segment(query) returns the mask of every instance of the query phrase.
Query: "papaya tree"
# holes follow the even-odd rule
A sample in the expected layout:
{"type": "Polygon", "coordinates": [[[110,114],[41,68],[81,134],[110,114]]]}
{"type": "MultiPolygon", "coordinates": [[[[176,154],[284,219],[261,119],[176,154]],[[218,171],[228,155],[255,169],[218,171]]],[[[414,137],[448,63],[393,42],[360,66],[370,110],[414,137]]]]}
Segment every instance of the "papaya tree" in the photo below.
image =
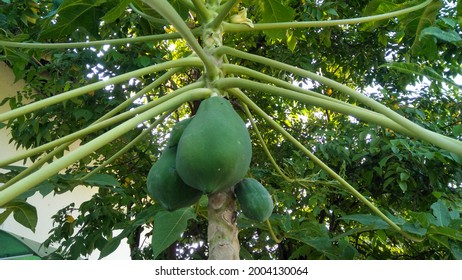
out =
{"type": "Polygon", "coordinates": [[[0,160],[0,166],[6,170],[0,188],[1,221],[16,211],[34,208],[24,200],[37,191],[43,194],[71,191],[76,185],[98,186],[98,194],[77,208],[71,204],[53,217],[59,226],[53,229],[46,245],[59,241],[63,258],[76,258],[100,249],[102,258],[113,252],[124,238],[128,239],[132,258],[204,258],[213,259],[266,258],[462,258],[461,208],[462,162],[460,86],[452,79],[460,74],[460,4],[456,2],[426,1],[288,1],[279,0],[249,1],[226,0],[37,1],[2,1],[2,58],[11,66],[17,78],[24,78],[30,86],[16,97],[2,100],[12,109],[0,115],[1,124],[11,129],[14,142],[25,151],[0,160]],[[28,159],[33,162],[27,169],[10,165],[15,162],[28,159]],[[144,249],[140,239],[145,235],[151,238],[152,247],[144,249]],[[68,151],[73,142],[78,142],[78,148],[68,151]]]}

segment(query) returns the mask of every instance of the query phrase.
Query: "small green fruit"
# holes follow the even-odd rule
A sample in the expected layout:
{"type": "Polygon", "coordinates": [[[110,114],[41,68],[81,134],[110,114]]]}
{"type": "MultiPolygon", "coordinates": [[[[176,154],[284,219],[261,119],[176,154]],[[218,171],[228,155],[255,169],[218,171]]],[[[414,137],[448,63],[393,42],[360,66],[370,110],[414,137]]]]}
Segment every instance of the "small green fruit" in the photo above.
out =
{"type": "Polygon", "coordinates": [[[242,211],[245,216],[249,218],[257,221],[262,222],[266,221],[271,215],[274,207],[273,202],[271,196],[265,187],[259,182],[255,179],[251,178],[245,178],[236,185],[234,190],[242,211]]]}

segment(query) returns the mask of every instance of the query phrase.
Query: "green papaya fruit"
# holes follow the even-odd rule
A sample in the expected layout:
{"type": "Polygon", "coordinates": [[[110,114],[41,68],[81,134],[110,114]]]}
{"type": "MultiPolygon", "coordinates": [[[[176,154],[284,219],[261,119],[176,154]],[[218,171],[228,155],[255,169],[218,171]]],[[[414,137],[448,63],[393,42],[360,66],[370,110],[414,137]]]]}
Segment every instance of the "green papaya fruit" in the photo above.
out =
{"type": "Polygon", "coordinates": [[[193,118],[189,118],[178,122],[174,125],[170,132],[170,137],[167,144],[169,148],[170,147],[176,147],[184,130],[192,119],[193,118]]]}
{"type": "Polygon", "coordinates": [[[147,179],[147,190],[148,194],[164,208],[170,211],[189,206],[198,201],[202,194],[202,192],[187,185],[183,181],[178,175],[176,168],[176,148],[167,148],[149,171],[147,179]]]}
{"type": "Polygon", "coordinates": [[[181,137],[177,147],[177,156],[176,165],[178,174],[183,180],[187,184],[206,193],[214,193],[232,187],[244,177],[248,170],[250,164],[252,153],[252,149],[250,137],[244,122],[234,110],[232,106],[228,100],[219,96],[215,96],[202,101],[196,114],[185,129],[181,137]]]}
{"type": "Polygon", "coordinates": [[[244,215],[249,218],[257,221],[262,222],[266,221],[271,215],[274,207],[273,202],[271,196],[265,187],[259,182],[255,179],[251,178],[245,178],[236,185],[234,190],[241,209],[244,215]]]}

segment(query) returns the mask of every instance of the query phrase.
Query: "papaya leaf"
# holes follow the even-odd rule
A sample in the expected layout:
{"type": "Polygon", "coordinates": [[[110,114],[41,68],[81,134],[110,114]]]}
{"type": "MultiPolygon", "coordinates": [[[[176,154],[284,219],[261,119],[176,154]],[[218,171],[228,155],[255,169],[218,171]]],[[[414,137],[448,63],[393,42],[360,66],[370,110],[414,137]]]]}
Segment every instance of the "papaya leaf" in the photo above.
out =
{"type": "Polygon", "coordinates": [[[410,223],[405,223],[402,227],[403,230],[407,232],[421,236],[423,236],[427,233],[427,229],[423,228],[418,225],[410,223]]]}
{"type": "Polygon", "coordinates": [[[458,87],[456,83],[450,79],[444,77],[438,73],[430,67],[426,66],[422,66],[415,63],[399,62],[390,62],[392,63],[383,64],[378,67],[380,68],[387,67],[394,70],[402,73],[420,76],[424,76],[430,80],[434,80],[458,87]]]}
{"type": "Polygon", "coordinates": [[[431,235],[440,235],[456,240],[460,242],[462,241],[462,232],[453,228],[449,227],[437,227],[433,226],[428,230],[428,234],[431,235]]]}
{"type": "Polygon", "coordinates": [[[196,217],[195,213],[193,212],[192,208],[182,208],[172,212],[162,211],[156,214],[154,218],[154,227],[152,239],[153,258],[156,259],[162,251],[163,251],[176,241],[187,228],[187,222],[191,219],[195,219],[196,217]]]}
{"type": "Polygon", "coordinates": [[[453,254],[454,258],[458,260],[462,260],[462,245],[460,243],[449,240],[449,244],[451,253],[453,254]]]}
{"type": "Polygon", "coordinates": [[[428,5],[421,13],[418,10],[418,13],[412,13],[417,16],[416,18],[415,35],[415,39],[411,47],[412,54],[419,54],[423,53],[428,54],[429,50],[433,48],[428,48],[429,41],[427,40],[421,39],[420,33],[426,28],[431,26],[435,21],[441,7],[443,6],[442,1],[438,0],[428,5]]]}
{"type": "Polygon", "coordinates": [[[431,205],[431,209],[433,210],[433,214],[436,218],[436,225],[439,226],[448,226],[451,220],[451,217],[447,206],[440,200],[439,200],[431,205]]]}
{"type": "MultiPolygon", "coordinates": [[[[362,15],[365,16],[369,16],[388,13],[400,9],[400,5],[390,1],[374,0],[369,2],[363,10],[362,15]]],[[[386,19],[388,20],[374,21],[365,23],[360,26],[360,30],[365,31],[371,31],[387,23],[390,20],[386,19]]]]}
{"type": "Polygon", "coordinates": [[[448,31],[441,30],[440,28],[435,26],[431,26],[426,28],[422,30],[420,34],[420,38],[428,36],[434,37],[438,39],[439,40],[451,43],[458,43],[462,42],[462,39],[458,32],[454,30],[448,31]]]}
{"type": "Polygon", "coordinates": [[[56,18],[56,23],[50,27],[45,29],[41,35],[42,39],[59,38],[70,34],[78,28],[85,30],[94,37],[98,37],[98,31],[100,12],[97,7],[106,1],[102,0],[64,0],[56,11],[56,14],[60,15],[56,18]]]}
{"type": "MultiPolygon", "coordinates": [[[[265,0],[259,1],[261,12],[262,10],[262,19],[259,23],[270,23],[285,22],[289,22],[294,20],[294,14],[295,16],[294,10],[290,7],[281,3],[281,1],[273,0],[265,0]]],[[[286,38],[286,30],[272,30],[263,32],[270,38],[274,40],[277,40],[286,38]]]]}
{"type": "Polygon", "coordinates": [[[369,214],[352,214],[354,215],[349,215],[341,217],[340,219],[345,220],[355,221],[360,223],[366,226],[372,226],[374,230],[381,229],[385,229],[389,228],[389,225],[379,217],[369,214]]]}
{"type": "Polygon", "coordinates": [[[125,11],[127,7],[132,1],[130,0],[123,0],[121,1],[117,1],[117,4],[104,15],[101,19],[105,21],[107,23],[111,23],[118,19],[125,11]]]}

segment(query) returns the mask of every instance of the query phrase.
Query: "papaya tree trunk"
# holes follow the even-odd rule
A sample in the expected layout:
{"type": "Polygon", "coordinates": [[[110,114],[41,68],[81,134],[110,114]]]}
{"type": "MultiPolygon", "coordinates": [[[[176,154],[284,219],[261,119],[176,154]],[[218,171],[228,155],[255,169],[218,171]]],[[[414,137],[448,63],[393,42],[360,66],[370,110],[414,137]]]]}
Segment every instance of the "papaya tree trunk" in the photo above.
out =
{"type": "Polygon", "coordinates": [[[236,217],[237,212],[236,199],[232,190],[216,193],[208,195],[208,233],[209,255],[209,260],[238,260],[240,247],[238,239],[237,216],[236,217]]]}

